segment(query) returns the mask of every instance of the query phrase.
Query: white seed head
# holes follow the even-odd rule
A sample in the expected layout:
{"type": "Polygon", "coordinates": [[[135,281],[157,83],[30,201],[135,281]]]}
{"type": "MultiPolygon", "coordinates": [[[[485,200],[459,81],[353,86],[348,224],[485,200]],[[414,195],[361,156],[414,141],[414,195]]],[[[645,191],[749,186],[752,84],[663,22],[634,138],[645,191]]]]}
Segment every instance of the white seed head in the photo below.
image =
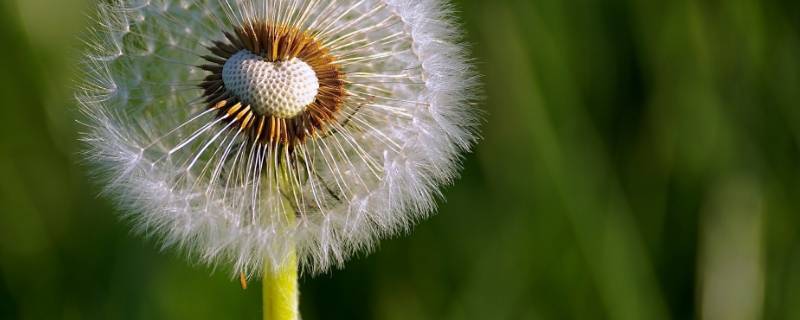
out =
{"type": "Polygon", "coordinates": [[[291,118],[304,111],[306,107],[314,101],[319,89],[319,82],[313,69],[306,63],[297,58],[293,58],[287,61],[279,61],[273,62],[265,61],[263,57],[252,53],[246,50],[242,50],[229,58],[224,64],[222,72],[222,77],[225,87],[238,97],[246,104],[250,105],[258,115],[273,115],[280,118],[291,118]]]}
{"type": "Polygon", "coordinates": [[[373,249],[381,238],[401,233],[434,212],[441,186],[454,182],[464,153],[469,151],[477,139],[476,93],[479,88],[475,70],[460,40],[461,36],[450,6],[441,0],[99,0],[97,22],[86,41],[89,47],[81,63],[85,72],[76,96],[87,123],[86,154],[108,191],[140,233],[158,238],[165,247],[180,248],[196,261],[230,267],[231,273],[253,276],[261,272],[266,258],[276,266],[288,258],[293,247],[304,270],[315,274],[342,265],[352,255],[373,249]]]}

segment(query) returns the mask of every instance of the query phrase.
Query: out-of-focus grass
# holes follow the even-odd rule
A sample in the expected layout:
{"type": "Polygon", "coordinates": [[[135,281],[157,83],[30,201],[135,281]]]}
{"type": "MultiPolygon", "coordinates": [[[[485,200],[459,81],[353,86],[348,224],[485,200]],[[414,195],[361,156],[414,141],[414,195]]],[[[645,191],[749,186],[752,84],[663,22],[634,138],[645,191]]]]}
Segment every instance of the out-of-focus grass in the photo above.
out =
{"type": "MultiPolygon", "coordinates": [[[[439,215],[419,225],[410,236],[385,241],[377,253],[351,261],[344,270],[302,280],[303,319],[800,319],[800,147],[800,3],[750,0],[711,1],[463,0],[457,2],[486,85],[484,140],[465,161],[463,179],[446,190],[439,215]]],[[[79,45],[75,37],[87,23],[82,14],[92,3],[87,0],[15,0],[0,2],[0,100],[4,106],[0,123],[0,319],[258,319],[259,290],[242,291],[235,282],[202,266],[190,266],[174,252],[159,253],[155,244],[131,235],[78,163],[76,112],[70,98],[71,72],[79,45]]]]}

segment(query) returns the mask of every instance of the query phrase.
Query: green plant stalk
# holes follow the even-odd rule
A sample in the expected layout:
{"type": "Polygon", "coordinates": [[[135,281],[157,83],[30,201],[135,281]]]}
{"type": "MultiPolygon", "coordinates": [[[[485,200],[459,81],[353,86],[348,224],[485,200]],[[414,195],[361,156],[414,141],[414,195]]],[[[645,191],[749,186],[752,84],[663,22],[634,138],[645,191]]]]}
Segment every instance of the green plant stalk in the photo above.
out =
{"type": "Polygon", "coordinates": [[[272,271],[268,261],[266,264],[263,279],[263,305],[264,307],[263,320],[295,320],[299,319],[298,303],[299,299],[298,284],[298,277],[297,258],[293,248],[288,259],[284,264],[278,267],[276,271],[272,271]]]}
{"type": "MultiPolygon", "coordinates": [[[[263,315],[263,320],[295,320],[299,319],[299,311],[298,268],[296,251],[293,245],[289,250],[288,258],[280,266],[272,266],[271,259],[265,259],[262,284],[263,288],[263,306],[264,310],[263,315]]],[[[290,206],[286,206],[288,209],[286,213],[290,225],[294,223],[295,218],[290,206]]]]}

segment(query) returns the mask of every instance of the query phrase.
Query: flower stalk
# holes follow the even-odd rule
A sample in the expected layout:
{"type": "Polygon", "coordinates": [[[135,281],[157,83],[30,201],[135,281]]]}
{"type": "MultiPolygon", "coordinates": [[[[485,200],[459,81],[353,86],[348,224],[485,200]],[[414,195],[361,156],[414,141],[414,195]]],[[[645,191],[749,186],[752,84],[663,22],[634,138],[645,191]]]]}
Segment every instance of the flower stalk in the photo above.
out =
{"type": "Polygon", "coordinates": [[[264,309],[263,316],[263,320],[295,320],[299,319],[299,312],[298,269],[296,251],[292,248],[287,259],[282,265],[274,267],[270,264],[270,259],[265,259],[265,263],[263,275],[263,305],[264,309]]]}
{"type": "MultiPolygon", "coordinates": [[[[299,319],[298,261],[296,251],[296,245],[293,241],[289,241],[288,253],[279,265],[273,265],[273,260],[268,257],[264,257],[264,263],[262,284],[263,320],[295,320],[299,319]]],[[[296,223],[296,213],[290,200],[284,197],[282,205],[287,230],[296,223]]],[[[281,166],[279,184],[283,189],[293,189],[288,173],[290,169],[285,164],[281,166]]]]}

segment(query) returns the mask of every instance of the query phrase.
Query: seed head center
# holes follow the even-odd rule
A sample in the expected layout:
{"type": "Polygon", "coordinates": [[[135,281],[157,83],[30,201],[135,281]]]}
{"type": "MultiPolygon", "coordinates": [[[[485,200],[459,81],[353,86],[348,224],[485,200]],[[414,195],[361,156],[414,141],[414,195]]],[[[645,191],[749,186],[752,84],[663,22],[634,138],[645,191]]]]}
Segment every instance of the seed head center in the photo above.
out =
{"type": "Polygon", "coordinates": [[[238,52],[229,58],[224,64],[222,71],[222,79],[225,87],[246,105],[250,105],[253,111],[258,114],[288,119],[302,113],[308,105],[315,101],[320,85],[315,71],[305,62],[297,58],[293,58],[289,60],[270,62],[246,49],[238,52]]]}

